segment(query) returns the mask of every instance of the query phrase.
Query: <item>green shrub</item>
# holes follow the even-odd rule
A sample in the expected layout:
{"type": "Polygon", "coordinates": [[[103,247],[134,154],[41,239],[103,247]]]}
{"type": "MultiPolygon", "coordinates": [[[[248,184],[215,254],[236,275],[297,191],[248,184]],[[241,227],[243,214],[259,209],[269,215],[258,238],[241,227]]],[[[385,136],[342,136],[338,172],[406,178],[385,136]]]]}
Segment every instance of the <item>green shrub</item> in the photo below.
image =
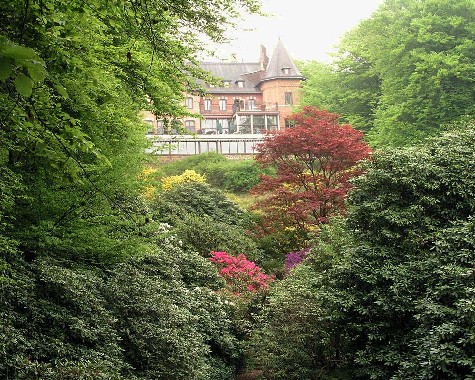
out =
{"type": "Polygon", "coordinates": [[[219,188],[238,193],[243,192],[248,192],[251,188],[259,183],[260,176],[263,172],[253,160],[246,159],[248,160],[230,160],[223,162],[212,163],[206,167],[206,175],[209,183],[219,188]]]}
{"type": "Polygon", "coordinates": [[[147,251],[109,267],[107,271],[83,262],[79,264],[60,256],[58,260],[45,257],[44,252],[39,252],[39,257],[30,262],[23,259],[20,252],[13,254],[0,249],[3,264],[0,291],[0,317],[2,322],[0,330],[0,379],[42,379],[61,380],[92,379],[130,379],[143,380],[153,378],[210,380],[232,379],[240,362],[241,350],[235,334],[236,327],[231,317],[235,311],[215,292],[224,285],[212,264],[198,254],[186,252],[181,248],[177,238],[169,233],[166,227],[155,225],[157,234],[149,236],[141,247],[147,251]]]}
{"type": "Polygon", "coordinates": [[[206,170],[208,166],[217,163],[225,163],[229,160],[223,155],[215,152],[208,152],[206,153],[198,154],[170,162],[164,165],[161,165],[159,169],[165,176],[178,175],[182,173],[186,170],[194,170],[201,174],[206,174],[206,170]]]}
{"type": "Polygon", "coordinates": [[[475,302],[475,273],[473,267],[475,260],[475,126],[469,126],[450,132],[419,147],[377,152],[366,166],[366,174],[358,178],[349,198],[349,213],[344,226],[336,228],[330,236],[320,235],[306,261],[294,269],[289,276],[271,290],[269,304],[262,317],[262,324],[254,336],[250,349],[268,379],[314,379],[337,378],[394,380],[417,379],[472,379],[475,373],[475,302]]]}
{"type": "Polygon", "coordinates": [[[475,370],[475,342],[469,338],[474,336],[475,309],[471,300],[475,287],[473,268],[475,260],[475,246],[473,218],[475,211],[475,125],[468,125],[460,129],[449,132],[416,148],[382,152],[375,155],[365,176],[359,178],[351,195],[348,222],[358,241],[352,249],[345,267],[340,272],[336,284],[341,298],[351,300],[341,317],[341,325],[351,326],[352,335],[351,346],[358,372],[363,378],[386,379],[422,378],[427,379],[465,379],[473,377],[475,370]]]}
{"type": "MultiPolygon", "coordinates": [[[[136,377],[142,379],[160,378],[173,380],[192,379],[232,379],[240,356],[239,344],[233,334],[233,325],[229,318],[228,307],[215,292],[208,288],[184,283],[180,267],[182,258],[189,255],[175,249],[167,252],[161,251],[154,255],[132,260],[118,266],[112,271],[109,286],[110,295],[109,300],[118,319],[117,325],[126,362],[130,366],[130,370],[124,372],[124,378],[136,377]]],[[[196,255],[194,260],[199,268],[204,265],[206,260],[196,255]]],[[[200,276],[192,271],[183,277],[191,279],[193,275],[200,276]]]]}
{"type": "Polygon", "coordinates": [[[207,258],[211,251],[226,251],[233,255],[244,254],[254,261],[262,261],[263,257],[255,241],[249,235],[243,227],[234,225],[230,225],[219,221],[215,221],[211,218],[206,216],[184,215],[183,218],[176,223],[176,231],[177,235],[183,242],[184,246],[199,253],[207,258]]]}
{"type": "Polygon", "coordinates": [[[348,244],[348,235],[340,221],[336,221],[332,224],[323,226],[319,239],[308,255],[306,260],[291,270],[290,275],[272,286],[267,303],[259,317],[259,323],[252,336],[246,355],[251,358],[251,366],[261,369],[265,379],[285,380],[318,379],[354,379],[345,373],[339,366],[343,349],[338,339],[338,327],[332,317],[333,311],[331,307],[334,295],[331,284],[332,276],[341,259],[343,250],[348,244]]]}
{"type": "Polygon", "coordinates": [[[198,252],[207,258],[212,250],[225,250],[233,254],[244,253],[254,260],[260,259],[260,252],[256,243],[247,230],[252,222],[247,213],[226,197],[223,192],[206,184],[198,183],[184,183],[160,194],[151,206],[156,218],[173,226],[178,237],[182,240],[185,247],[198,252]]]}
{"type": "Polygon", "coordinates": [[[160,194],[151,206],[154,211],[158,216],[159,220],[170,222],[173,224],[172,220],[179,220],[183,218],[185,214],[189,214],[201,216],[209,216],[212,220],[232,225],[240,225],[245,212],[239,208],[235,203],[230,200],[219,190],[213,188],[205,183],[199,183],[184,183],[160,194]]]}
{"type": "Polygon", "coordinates": [[[119,336],[115,328],[116,317],[108,308],[108,304],[104,296],[104,282],[100,272],[89,268],[84,268],[48,259],[41,259],[31,263],[25,262],[18,254],[13,256],[1,255],[8,264],[8,270],[4,271],[3,283],[0,287],[0,317],[1,321],[0,338],[0,377],[4,379],[43,379],[60,380],[121,378],[121,372],[126,366],[119,343],[119,336]]]}
{"type": "Polygon", "coordinates": [[[155,176],[159,177],[179,175],[186,170],[193,170],[202,175],[206,176],[208,183],[217,188],[233,192],[240,193],[247,192],[260,181],[260,174],[272,174],[272,169],[262,169],[251,159],[227,159],[224,155],[212,152],[192,156],[171,162],[161,166],[155,176]]]}

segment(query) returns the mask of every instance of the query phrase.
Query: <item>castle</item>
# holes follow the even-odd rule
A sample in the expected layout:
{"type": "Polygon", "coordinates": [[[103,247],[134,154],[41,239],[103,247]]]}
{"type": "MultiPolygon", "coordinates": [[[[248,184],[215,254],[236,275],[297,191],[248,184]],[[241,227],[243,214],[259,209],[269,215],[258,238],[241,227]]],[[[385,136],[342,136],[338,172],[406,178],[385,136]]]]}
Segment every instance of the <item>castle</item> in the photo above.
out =
{"type": "MultiPolygon", "coordinates": [[[[281,41],[279,40],[269,60],[265,47],[261,45],[259,61],[254,63],[234,62],[201,62],[201,67],[222,81],[217,86],[205,83],[201,84],[205,91],[205,95],[186,94],[185,99],[185,106],[190,113],[201,117],[185,117],[182,121],[185,132],[209,135],[214,134],[261,134],[272,131],[280,130],[286,127],[286,118],[291,112],[291,108],[298,104],[300,95],[299,91],[301,82],[304,78],[289,55],[281,41]]],[[[161,121],[146,120],[154,124],[153,133],[158,134],[170,133],[161,121]]]]}

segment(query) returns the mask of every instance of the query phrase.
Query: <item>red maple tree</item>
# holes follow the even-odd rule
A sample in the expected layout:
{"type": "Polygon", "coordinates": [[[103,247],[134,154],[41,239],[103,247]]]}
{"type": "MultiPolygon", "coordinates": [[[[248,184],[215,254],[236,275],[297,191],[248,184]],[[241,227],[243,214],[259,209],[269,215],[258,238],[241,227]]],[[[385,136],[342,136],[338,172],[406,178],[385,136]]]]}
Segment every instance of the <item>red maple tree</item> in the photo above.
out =
{"type": "Polygon", "coordinates": [[[339,115],[307,106],[289,118],[294,123],[294,127],[280,131],[256,147],[258,153],[255,158],[263,167],[274,167],[277,173],[273,176],[263,175],[259,184],[250,192],[259,196],[256,207],[264,212],[264,225],[274,231],[287,227],[294,227],[304,232],[312,226],[327,222],[330,216],[344,212],[345,207],[344,200],[351,185],[349,180],[360,172],[355,164],[370,155],[371,151],[369,147],[363,140],[363,134],[349,125],[338,123],[339,115]]]}

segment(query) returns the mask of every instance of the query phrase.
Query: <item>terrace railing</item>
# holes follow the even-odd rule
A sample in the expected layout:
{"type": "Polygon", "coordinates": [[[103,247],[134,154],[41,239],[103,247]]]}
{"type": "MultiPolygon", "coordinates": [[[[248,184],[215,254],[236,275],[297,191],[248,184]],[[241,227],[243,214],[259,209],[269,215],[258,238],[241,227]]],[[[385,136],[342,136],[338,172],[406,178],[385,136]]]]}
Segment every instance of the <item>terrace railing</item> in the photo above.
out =
{"type": "Polygon", "coordinates": [[[174,157],[179,156],[186,156],[210,152],[216,152],[224,155],[231,156],[252,155],[256,154],[255,146],[267,139],[266,135],[240,135],[236,134],[232,135],[222,135],[152,135],[148,136],[151,141],[151,146],[148,150],[149,154],[174,157]]]}

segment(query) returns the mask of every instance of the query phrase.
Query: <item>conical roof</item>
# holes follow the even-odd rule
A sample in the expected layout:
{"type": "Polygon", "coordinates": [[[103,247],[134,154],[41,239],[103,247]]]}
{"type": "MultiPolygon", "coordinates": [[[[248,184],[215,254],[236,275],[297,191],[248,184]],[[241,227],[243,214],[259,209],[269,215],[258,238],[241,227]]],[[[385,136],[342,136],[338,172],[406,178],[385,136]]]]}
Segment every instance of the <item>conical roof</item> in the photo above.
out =
{"type": "Polygon", "coordinates": [[[289,55],[283,44],[280,39],[279,39],[263,76],[262,81],[272,80],[273,79],[304,79],[304,78],[289,55]]]}

